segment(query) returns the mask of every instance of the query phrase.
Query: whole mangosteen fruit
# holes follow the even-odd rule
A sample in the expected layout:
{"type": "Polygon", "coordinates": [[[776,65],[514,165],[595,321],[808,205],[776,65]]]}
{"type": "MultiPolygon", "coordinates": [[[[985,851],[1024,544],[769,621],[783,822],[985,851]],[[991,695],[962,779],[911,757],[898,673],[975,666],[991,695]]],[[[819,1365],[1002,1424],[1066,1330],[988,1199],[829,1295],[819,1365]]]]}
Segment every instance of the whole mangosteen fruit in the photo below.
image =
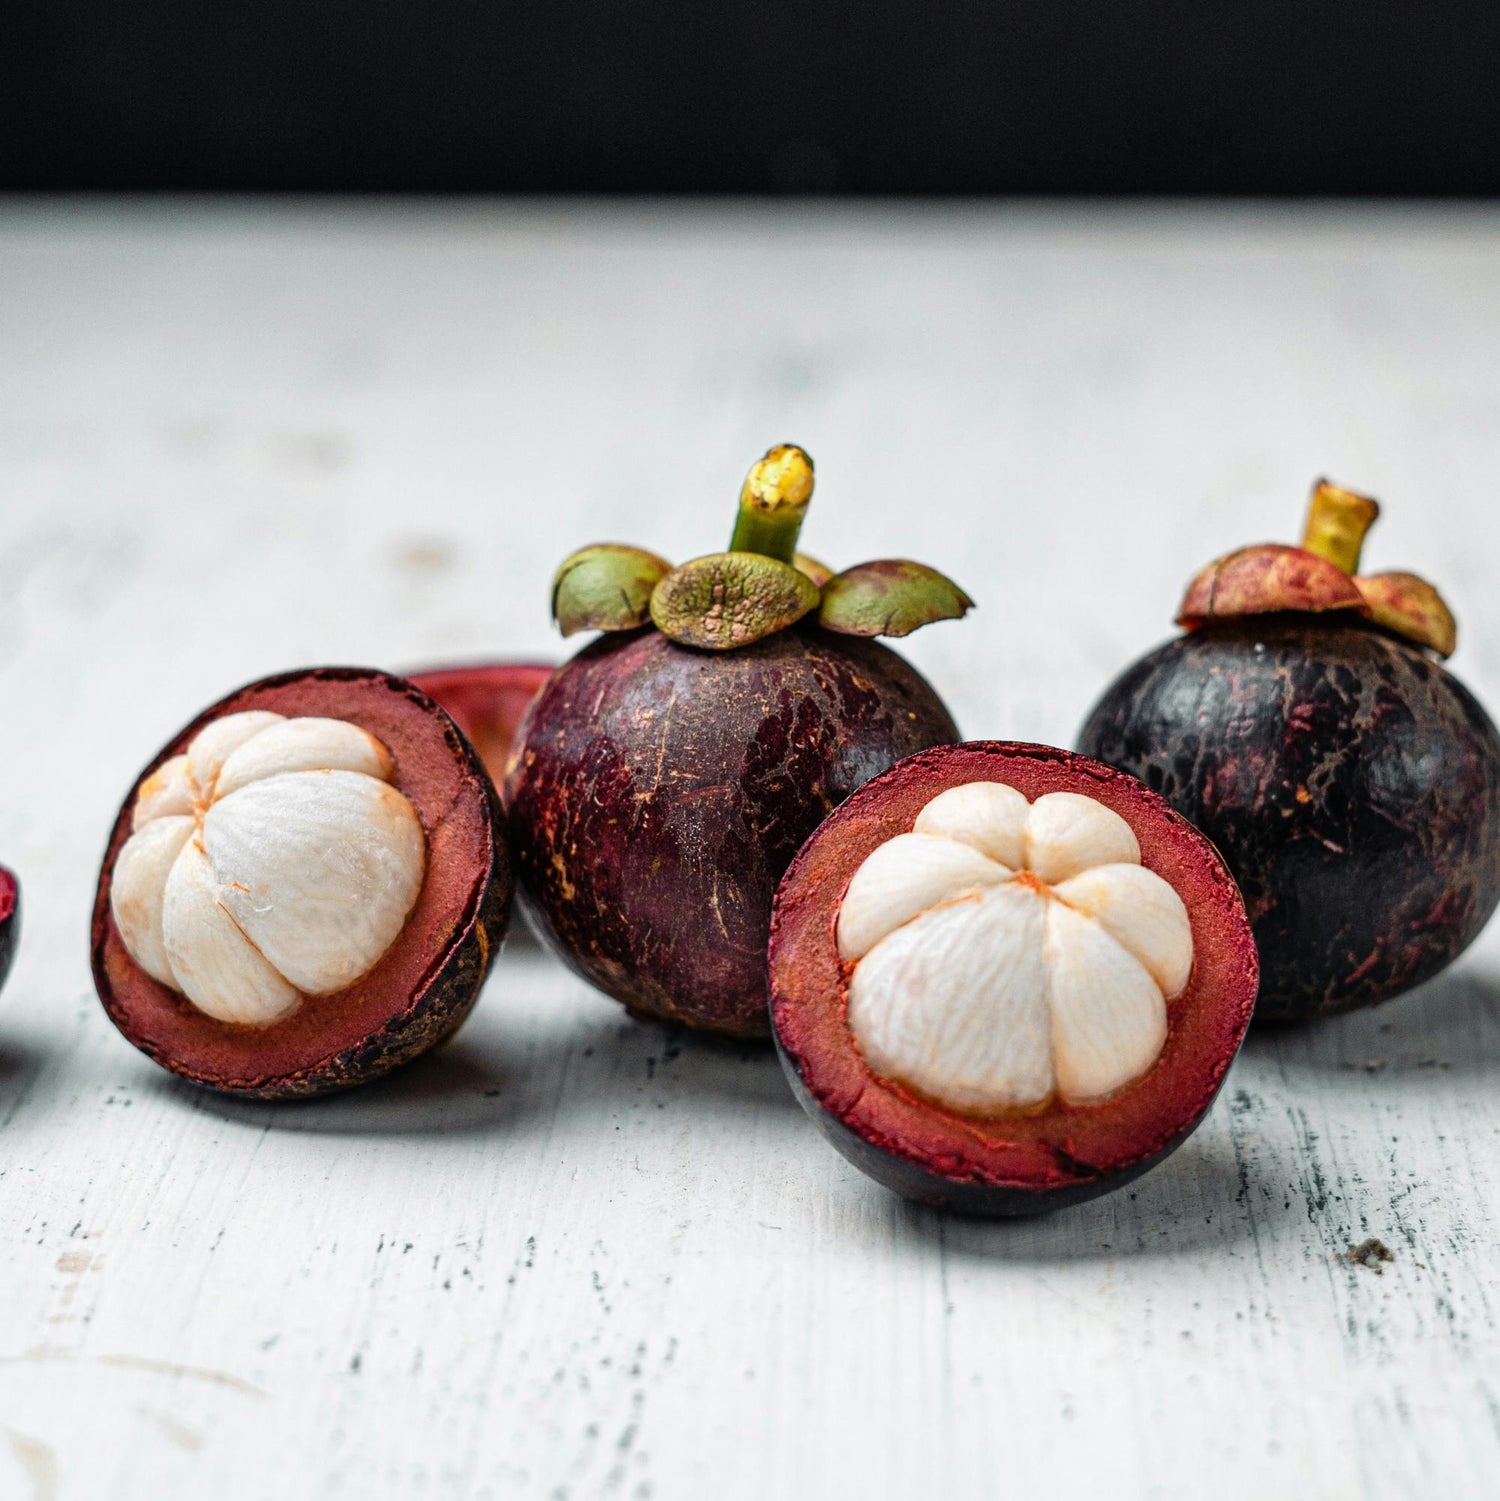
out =
{"type": "Polygon", "coordinates": [[[496,794],[473,748],[434,700],[406,680],[372,670],[321,668],[269,677],[232,693],[170,739],[132,788],[116,821],[101,869],[92,923],[93,971],[104,1009],[127,1040],[165,1068],[218,1090],[268,1099],[322,1094],[375,1078],[444,1040],[467,1016],[506,930],[513,888],[496,794]]]}
{"type": "Polygon", "coordinates": [[[1222,557],[1193,579],[1178,615],[1185,632],[1123,672],[1093,709],[1079,738],[1082,751],[1137,776],[1217,843],[1244,893],[1260,954],[1262,977],[1258,1019],[1301,1020],[1385,1001],[1438,974],[1477,936],[1500,899],[1500,736],[1475,697],[1439,664],[1456,646],[1455,620],[1435,588],[1411,574],[1358,574],[1363,537],[1379,511],[1370,498],[1321,482],[1314,488],[1303,547],[1256,546],[1222,557]]]}
{"type": "Polygon", "coordinates": [[[19,939],[21,915],[20,887],[17,877],[7,868],[0,866],[0,988],[4,985],[12,966],[19,939]]]}
{"type": "Polygon", "coordinates": [[[552,675],[528,711],[504,794],[526,909],[545,938],[579,974],[638,1013],[736,1037],[766,1034],[766,945],[774,887],[804,839],[855,789],[905,755],[958,738],[953,719],[925,679],[871,636],[905,634],[928,622],[963,615],[972,603],[950,580],[918,564],[890,559],[836,574],[794,550],[813,485],[812,461],[799,447],[774,447],[748,474],[729,551],[673,567],[656,555],[616,544],[587,548],[565,560],[553,585],[553,613],[564,634],[591,628],[606,632],[552,675]]]}
{"type": "Polygon", "coordinates": [[[1220,856],[1201,834],[1134,778],[1085,757],[1044,746],[978,741],[930,750],[906,759],[850,797],[808,840],[776,892],[769,948],[772,1021],[782,1060],[796,1095],[831,1142],[862,1171],[904,1196],[942,1209],[1015,1216],[1077,1203],[1131,1181],[1180,1145],[1207,1112],[1248,1027],[1257,988],[1257,958],[1241,897],[1220,856]]]}

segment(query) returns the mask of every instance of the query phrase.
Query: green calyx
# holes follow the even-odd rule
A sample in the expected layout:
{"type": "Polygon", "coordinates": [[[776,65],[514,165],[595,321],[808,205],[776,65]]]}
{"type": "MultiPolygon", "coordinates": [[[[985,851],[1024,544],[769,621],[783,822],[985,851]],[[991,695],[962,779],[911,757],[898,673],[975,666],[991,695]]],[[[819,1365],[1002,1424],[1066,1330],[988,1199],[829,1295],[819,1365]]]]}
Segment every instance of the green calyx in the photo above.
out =
{"type": "Polygon", "coordinates": [[[755,553],[729,552],[700,557],[676,568],[662,579],[651,597],[651,618],[661,632],[680,644],[715,650],[725,650],[750,644],[794,624],[819,606],[821,592],[813,581],[790,564],[755,553]]]}
{"type": "Polygon", "coordinates": [[[924,565],[904,560],[881,560],[836,573],[796,547],[815,481],[811,457],[794,445],[778,445],[753,466],[744,483],[729,550],[694,559],[675,568],[654,553],[621,544],[603,544],[582,549],[565,560],[553,581],[553,615],[564,635],[586,629],[617,631],[639,628],[649,620],[673,642],[702,649],[729,650],[759,641],[817,612],[818,624],[829,630],[859,636],[903,636],[929,622],[962,617],[973,603],[951,580],[924,565]]]}
{"type": "Polygon", "coordinates": [[[650,599],[657,584],[671,569],[671,563],[652,552],[622,544],[598,544],[575,551],[559,566],[552,584],[552,615],[565,637],[585,629],[612,631],[634,629],[650,619],[650,599]]]}
{"type": "Polygon", "coordinates": [[[908,560],[878,560],[853,567],[833,577],[822,590],[818,623],[826,629],[850,635],[901,637],[935,621],[962,618],[974,605],[969,596],[950,579],[925,565],[908,560]]]}

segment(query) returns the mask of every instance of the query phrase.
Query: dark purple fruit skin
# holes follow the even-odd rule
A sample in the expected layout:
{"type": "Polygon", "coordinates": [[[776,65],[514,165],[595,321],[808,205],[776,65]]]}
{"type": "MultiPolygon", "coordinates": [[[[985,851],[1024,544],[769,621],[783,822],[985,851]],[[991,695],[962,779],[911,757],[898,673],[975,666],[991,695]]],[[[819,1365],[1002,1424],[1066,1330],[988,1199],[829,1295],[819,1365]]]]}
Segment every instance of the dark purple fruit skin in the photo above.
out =
{"type": "Polygon", "coordinates": [[[1301,1020],[1373,1004],[1394,997],[1440,972],[1478,935],[1500,899],[1500,741],[1493,723],[1468,690],[1421,650],[1363,625],[1338,625],[1289,614],[1207,626],[1171,641],[1130,668],[1106,691],[1082,730],[1078,748],[1141,779],[1216,842],[1242,889],[1260,955],[1262,978],[1256,1020],[1301,1020]]]}
{"type": "Polygon", "coordinates": [[[21,903],[19,882],[12,872],[4,867],[0,867],[0,989],[4,986],[12,965],[19,940],[21,917],[21,903]]]}
{"type": "Polygon", "coordinates": [[[537,929],[573,969],[636,1013],[740,1037],[768,1034],[766,953],[772,897],[781,876],[812,829],[855,789],[908,754],[959,738],[952,718],[927,682],[895,653],[872,641],[798,626],[732,652],[704,652],[676,645],[654,630],[602,637],[557,671],[533,704],[521,732],[524,748],[507,780],[505,799],[524,899],[537,929]]]}
{"type": "Polygon", "coordinates": [[[907,1199],[933,1209],[980,1218],[1017,1218],[1034,1217],[1080,1204],[1112,1192],[1142,1176],[1165,1159],[1192,1134],[1191,1129],[1153,1155],[1126,1167],[1102,1174],[1078,1163],[1078,1182],[1041,1191],[1030,1187],[1009,1187],[946,1176],[874,1145],[825,1109],[808,1088],[797,1066],[777,1041],[777,1053],[793,1093],[821,1134],[845,1159],[877,1183],[907,1199]]]}

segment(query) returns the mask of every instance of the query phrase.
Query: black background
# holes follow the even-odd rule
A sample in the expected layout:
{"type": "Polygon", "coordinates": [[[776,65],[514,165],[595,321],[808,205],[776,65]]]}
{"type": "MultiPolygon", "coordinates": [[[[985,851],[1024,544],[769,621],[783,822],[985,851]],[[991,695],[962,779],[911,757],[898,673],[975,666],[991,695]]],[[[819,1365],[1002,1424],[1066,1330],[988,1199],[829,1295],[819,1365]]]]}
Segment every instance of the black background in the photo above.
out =
{"type": "Polygon", "coordinates": [[[649,192],[1487,194],[1500,190],[1500,1],[1459,7],[1395,0],[1331,7],[1285,0],[1138,4],[1072,0],[787,3],[783,0],[562,0],[546,7],[503,0],[61,0],[0,3],[0,187],[35,189],[227,189],[649,192]]]}

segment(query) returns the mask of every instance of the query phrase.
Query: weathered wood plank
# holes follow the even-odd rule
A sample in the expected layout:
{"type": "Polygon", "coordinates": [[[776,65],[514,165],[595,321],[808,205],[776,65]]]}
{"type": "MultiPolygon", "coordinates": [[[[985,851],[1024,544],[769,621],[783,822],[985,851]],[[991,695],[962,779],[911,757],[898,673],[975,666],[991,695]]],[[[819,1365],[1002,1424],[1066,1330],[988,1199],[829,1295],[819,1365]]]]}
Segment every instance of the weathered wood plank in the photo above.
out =
{"type": "Polygon", "coordinates": [[[910,644],[970,731],[1067,741],[1108,674],[1163,634],[1185,575],[1228,544],[1295,532],[1306,482],[1323,470],[1390,500],[1373,553],[1446,582],[1466,632],[1456,666],[1481,695],[1500,700],[1494,475],[1500,471],[1500,217],[1497,213],[512,207],[53,207],[10,203],[0,218],[0,855],[24,873],[29,931],[0,1018],[0,1494],[22,1497],[779,1495],[1492,1496],[1499,1488],[1500,935],[1489,934],[1451,974],[1388,1010],[1251,1042],[1205,1128],[1134,1190],[1037,1223],[980,1226],[905,1207],[864,1182],[816,1139],[764,1050],[703,1044],[629,1022],[531,948],[507,953],[474,1021],[446,1052],[358,1095],[298,1108],[223,1103],[170,1081],[116,1038],[91,997],[83,935],[96,862],[115,804],[166,733],[235,682],[292,664],[554,651],[543,593],[554,560],[577,542],[617,535],[681,556],[721,544],[742,466],[770,440],[804,441],[820,461],[809,547],[839,563],[910,551],[954,572],[981,601],[977,616],[910,644]],[[1342,1258],[1372,1235],[1395,1257],[1373,1269],[1342,1258]]]}

